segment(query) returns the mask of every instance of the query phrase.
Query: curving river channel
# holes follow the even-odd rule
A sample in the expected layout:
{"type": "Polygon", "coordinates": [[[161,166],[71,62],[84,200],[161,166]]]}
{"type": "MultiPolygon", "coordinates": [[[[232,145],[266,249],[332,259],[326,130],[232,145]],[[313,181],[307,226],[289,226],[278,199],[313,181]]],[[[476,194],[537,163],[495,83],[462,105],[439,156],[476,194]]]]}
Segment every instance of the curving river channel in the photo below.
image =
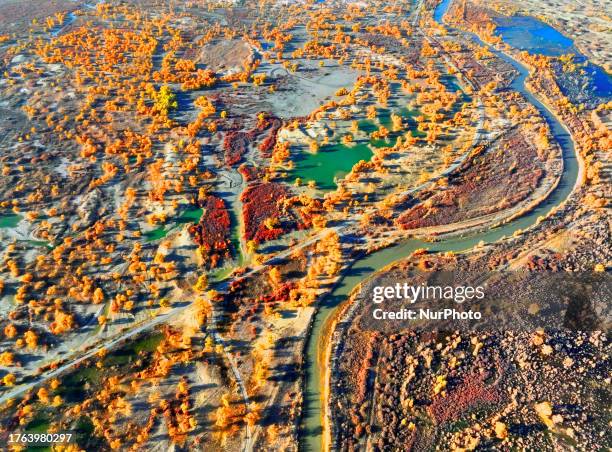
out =
{"type": "MultiPolygon", "coordinates": [[[[377,251],[356,261],[339,282],[332,293],[323,300],[314,319],[306,350],[306,376],[304,394],[304,407],[300,435],[300,449],[306,451],[319,451],[323,449],[322,440],[322,419],[321,376],[320,350],[323,350],[324,326],[339,305],[357,285],[380,269],[394,262],[409,257],[416,249],[427,248],[432,252],[465,251],[482,242],[491,243],[512,235],[516,231],[526,229],[536,223],[538,217],[544,216],[567,199],[578,181],[579,167],[573,142],[568,131],[555,115],[526,88],[525,81],[530,74],[527,68],[507,55],[494,49],[490,48],[497,56],[512,65],[520,73],[511,84],[512,89],[521,93],[540,113],[547,121],[551,131],[562,149],[564,165],[560,182],[547,199],[528,213],[504,225],[484,232],[462,237],[456,237],[433,243],[412,239],[397,245],[377,251]]],[[[444,0],[436,9],[434,17],[437,22],[441,22],[443,16],[450,5],[451,0],[444,0]]],[[[484,44],[475,36],[471,35],[472,39],[482,45],[484,44]]]]}

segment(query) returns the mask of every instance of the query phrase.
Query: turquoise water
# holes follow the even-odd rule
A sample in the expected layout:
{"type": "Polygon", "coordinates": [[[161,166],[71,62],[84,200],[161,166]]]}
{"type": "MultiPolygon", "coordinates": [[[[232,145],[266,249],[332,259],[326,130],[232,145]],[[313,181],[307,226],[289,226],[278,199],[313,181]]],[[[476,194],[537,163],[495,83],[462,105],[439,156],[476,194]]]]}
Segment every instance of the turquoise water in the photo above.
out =
{"type": "MultiPolygon", "coordinates": [[[[391,101],[392,105],[384,108],[377,106],[377,120],[363,119],[357,121],[358,129],[368,135],[378,130],[382,126],[386,127],[390,133],[386,139],[371,139],[366,142],[358,142],[348,145],[337,143],[321,146],[317,153],[313,153],[303,150],[292,158],[295,165],[294,169],[290,172],[292,178],[300,178],[304,184],[310,181],[314,181],[319,189],[325,191],[335,190],[337,186],[337,181],[350,173],[354,165],[360,161],[369,161],[373,155],[372,148],[390,147],[394,146],[398,137],[410,131],[413,136],[423,138],[426,134],[417,130],[417,123],[414,118],[422,113],[418,110],[411,110],[404,106],[411,99],[398,96],[391,101]],[[403,117],[404,129],[394,132],[392,129],[391,112],[403,117]]],[[[440,79],[447,89],[454,92],[461,89],[454,76],[448,76],[440,79]]],[[[460,101],[470,100],[467,96],[463,95],[460,101]]],[[[400,85],[396,84],[396,88],[400,85]]]]}
{"type": "Polygon", "coordinates": [[[189,223],[195,223],[199,222],[203,212],[202,208],[192,207],[183,212],[179,216],[175,221],[175,225],[167,229],[165,225],[159,227],[153,230],[144,233],[145,241],[150,242],[158,240],[165,237],[168,233],[177,227],[182,224],[189,223]]]}
{"type": "Polygon", "coordinates": [[[0,228],[12,228],[16,227],[19,222],[21,221],[22,217],[18,215],[6,215],[4,216],[0,216],[0,228]]]}
{"type": "MultiPolygon", "coordinates": [[[[424,138],[426,134],[417,130],[417,124],[415,117],[422,113],[418,110],[411,110],[404,106],[409,99],[398,96],[392,102],[392,106],[383,108],[377,107],[377,120],[363,119],[357,121],[359,130],[369,135],[378,130],[381,125],[387,128],[390,133],[386,139],[371,139],[367,142],[361,142],[349,145],[337,143],[322,146],[316,154],[303,150],[292,158],[295,166],[291,173],[291,177],[301,179],[303,184],[313,180],[319,189],[325,191],[335,190],[337,186],[337,181],[350,173],[354,165],[360,161],[369,161],[373,155],[372,148],[390,147],[394,146],[398,137],[409,131],[415,137],[424,138]],[[391,117],[392,112],[403,118],[404,126],[402,130],[393,131],[391,117]]],[[[450,92],[462,91],[456,77],[451,75],[444,75],[440,80],[450,92]]],[[[469,101],[470,97],[463,93],[454,107],[458,108],[464,102],[469,101]]],[[[400,85],[396,84],[395,89],[400,85]]]]}
{"type": "MultiPolygon", "coordinates": [[[[23,218],[22,216],[14,214],[8,215],[0,216],[0,228],[16,228],[23,218]]],[[[21,240],[21,239],[17,241],[24,243],[27,243],[32,246],[43,246],[53,248],[53,247],[48,241],[34,240],[21,240]]]]}
{"type": "Polygon", "coordinates": [[[297,156],[293,158],[295,167],[292,173],[292,177],[301,178],[303,183],[311,181],[315,181],[317,187],[322,190],[332,190],[336,189],[336,180],[343,177],[350,172],[355,164],[362,160],[369,161],[373,154],[370,148],[365,144],[360,143],[350,146],[340,144],[326,145],[321,147],[316,154],[304,151],[297,156]]]}
{"type": "Polygon", "coordinates": [[[151,242],[156,241],[166,236],[168,232],[165,228],[164,225],[153,230],[144,233],[143,236],[145,237],[145,241],[147,242],[151,242]]]}
{"type": "Polygon", "coordinates": [[[179,224],[192,223],[198,223],[203,213],[203,209],[201,208],[193,207],[186,210],[179,217],[175,222],[179,224]]]}

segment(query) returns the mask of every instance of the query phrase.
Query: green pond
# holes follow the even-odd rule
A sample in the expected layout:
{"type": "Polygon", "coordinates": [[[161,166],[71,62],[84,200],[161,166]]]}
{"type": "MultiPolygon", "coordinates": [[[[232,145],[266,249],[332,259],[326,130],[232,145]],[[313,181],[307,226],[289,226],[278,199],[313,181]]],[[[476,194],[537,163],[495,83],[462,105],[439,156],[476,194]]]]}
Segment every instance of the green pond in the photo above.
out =
{"type": "Polygon", "coordinates": [[[319,189],[326,190],[334,190],[336,187],[336,179],[341,178],[350,172],[355,164],[362,160],[369,161],[373,153],[367,144],[358,144],[350,146],[339,144],[323,145],[317,153],[302,152],[298,156],[294,158],[295,167],[293,171],[293,177],[302,179],[305,184],[310,181],[314,181],[319,189]]]}
{"type": "Polygon", "coordinates": [[[113,366],[121,366],[136,360],[140,352],[146,352],[150,353],[154,351],[164,338],[163,333],[156,332],[147,335],[120,348],[114,351],[103,358],[104,368],[99,370],[96,366],[82,367],[62,377],[62,385],[58,391],[62,398],[68,402],[75,402],[82,401],[87,394],[89,385],[99,385],[106,375],[105,370],[113,366]]]}
{"type": "MultiPolygon", "coordinates": [[[[75,423],[73,427],[73,431],[76,435],[76,443],[85,449],[96,450],[100,450],[105,443],[105,441],[94,434],[94,427],[90,419],[86,416],[81,416],[75,423]]],[[[51,417],[50,413],[52,410],[46,407],[42,409],[35,416],[25,427],[25,433],[47,433],[51,425],[50,421],[51,417]]],[[[25,451],[50,452],[53,450],[50,446],[43,445],[35,446],[33,445],[26,447],[25,451]]]]}
{"type": "Polygon", "coordinates": [[[182,224],[189,223],[198,223],[203,213],[203,209],[193,207],[186,210],[180,214],[178,218],[174,220],[175,225],[167,229],[165,224],[153,230],[144,233],[143,235],[145,238],[146,242],[150,242],[158,240],[165,237],[168,233],[177,227],[182,224]]]}
{"type": "MultiPolygon", "coordinates": [[[[357,122],[359,130],[369,135],[383,126],[391,132],[386,139],[373,139],[348,146],[338,143],[322,146],[317,153],[302,151],[293,159],[295,167],[291,173],[292,177],[301,179],[305,183],[313,180],[319,189],[324,191],[335,190],[337,186],[336,181],[350,172],[355,164],[362,160],[369,161],[373,154],[372,148],[390,147],[395,145],[397,138],[409,131],[413,137],[424,138],[426,133],[417,130],[417,122],[415,118],[421,114],[420,110],[407,108],[402,101],[408,100],[401,97],[396,97],[389,108],[377,108],[377,120],[363,119],[357,122]],[[397,114],[403,118],[403,129],[398,131],[392,131],[391,113],[397,114]]],[[[463,91],[457,79],[454,75],[446,74],[440,79],[448,91],[463,91]]],[[[464,93],[449,114],[454,114],[464,102],[468,102],[472,99],[464,93]]]]}
{"type": "MultiPolygon", "coordinates": [[[[203,208],[191,207],[183,212],[177,219],[173,220],[174,225],[162,225],[157,228],[142,234],[146,242],[151,242],[159,240],[165,237],[171,231],[183,224],[190,223],[198,223],[203,214],[203,208]]],[[[235,212],[231,209],[227,209],[231,220],[232,233],[230,238],[236,253],[239,265],[242,265],[244,258],[241,251],[240,242],[240,235],[238,219],[235,212]]],[[[222,279],[228,275],[233,271],[233,267],[228,268],[221,268],[212,272],[210,276],[214,280],[222,279]]]]}
{"type": "Polygon", "coordinates": [[[4,215],[0,216],[0,228],[12,228],[16,227],[19,222],[20,222],[22,218],[21,216],[12,214],[13,215],[4,215]]]}
{"type": "Polygon", "coordinates": [[[145,238],[147,243],[148,242],[156,241],[158,240],[165,237],[166,236],[168,232],[165,228],[164,225],[153,230],[144,233],[143,235],[145,238]]]}
{"type": "Polygon", "coordinates": [[[125,347],[117,350],[107,355],[104,360],[105,367],[108,367],[118,365],[124,365],[136,359],[140,352],[154,352],[163,339],[163,333],[153,333],[145,336],[135,342],[130,343],[125,347]]]}
{"type": "MultiPolygon", "coordinates": [[[[401,131],[390,132],[387,139],[375,139],[350,145],[336,143],[323,146],[315,153],[302,151],[293,159],[295,167],[291,174],[295,178],[300,178],[304,184],[313,180],[319,189],[325,191],[334,190],[337,186],[336,181],[347,175],[352,169],[355,164],[362,160],[369,161],[373,154],[371,147],[377,148],[393,146],[399,136],[410,130],[413,136],[422,138],[425,134],[417,130],[415,117],[421,113],[417,110],[411,110],[405,107],[401,107],[393,110],[404,119],[404,127],[401,131]]],[[[391,131],[392,127],[391,115],[392,109],[378,109],[377,120],[362,119],[357,122],[359,130],[369,135],[383,126],[391,131]]]]}
{"type": "MultiPolygon", "coordinates": [[[[24,433],[29,433],[33,434],[40,433],[47,433],[49,429],[50,425],[50,421],[49,416],[46,412],[40,411],[34,417],[30,422],[26,425],[24,433]]],[[[26,447],[26,451],[50,452],[52,450],[50,446],[44,446],[30,446],[26,447]]]]}

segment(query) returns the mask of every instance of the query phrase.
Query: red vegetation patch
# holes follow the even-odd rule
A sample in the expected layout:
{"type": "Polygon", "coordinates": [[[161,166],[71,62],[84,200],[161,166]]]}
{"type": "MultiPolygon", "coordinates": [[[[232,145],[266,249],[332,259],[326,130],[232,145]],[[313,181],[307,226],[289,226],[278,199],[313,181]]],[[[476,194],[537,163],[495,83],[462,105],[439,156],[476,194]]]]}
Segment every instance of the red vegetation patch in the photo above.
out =
{"type": "MultiPolygon", "coordinates": [[[[319,212],[317,211],[312,212],[301,209],[298,212],[301,220],[298,224],[298,229],[300,230],[304,230],[308,229],[312,227],[312,220],[313,216],[319,212]]],[[[321,204],[320,201],[316,200],[317,201],[321,204]]]]}
{"type": "Polygon", "coordinates": [[[260,143],[259,148],[263,156],[267,157],[271,156],[270,152],[276,143],[277,134],[282,126],[282,121],[272,116],[270,116],[260,120],[257,126],[247,132],[234,130],[226,133],[223,143],[225,164],[228,166],[233,166],[240,162],[244,154],[248,151],[249,145],[255,141],[259,135],[269,129],[269,132],[265,139],[260,143]]]}
{"type": "Polygon", "coordinates": [[[419,203],[402,214],[397,221],[403,229],[412,229],[450,224],[502,211],[514,206],[528,198],[538,186],[545,175],[545,170],[535,147],[529,143],[522,133],[514,132],[505,139],[497,149],[492,149],[484,154],[478,155],[464,166],[461,171],[450,178],[449,186],[442,190],[438,187],[434,190],[426,190],[419,195],[419,203]]]}
{"type": "Polygon", "coordinates": [[[227,133],[224,140],[224,150],[225,164],[228,166],[232,166],[236,164],[241,160],[243,155],[247,152],[249,145],[252,141],[249,133],[232,131],[227,133]]]}
{"type": "Polygon", "coordinates": [[[277,118],[270,118],[266,120],[267,122],[266,126],[271,126],[270,130],[266,138],[260,143],[259,148],[260,152],[263,157],[271,157],[271,151],[274,147],[276,145],[278,132],[282,126],[282,121],[277,118]]]}
{"type": "Polygon", "coordinates": [[[276,183],[262,183],[248,186],[242,194],[240,199],[243,203],[243,215],[245,226],[244,236],[246,240],[254,240],[259,243],[275,239],[285,232],[282,228],[278,227],[270,229],[264,224],[265,220],[269,218],[279,219],[280,215],[279,202],[289,195],[289,189],[280,184],[276,183]]]}
{"type": "Polygon", "coordinates": [[[247,182],[258,181],[263,177],[264,173],[260,168],[244,164],[238,168],[239,173],[244,177],[247,182]]]}
{"type": "Polygon", "coordinates": [[[356,376],[355,397],[358,405],[359,404],[363,403],[366,399],[368,388],[368,380],[372,366],[375,362],[375,348],[378,344],[377,340],[378,336],[375,332],[371,335],[368,335],[365,344],[365,350],[360,351],[363,353],[362,361],[356,376]]]}
{"type": "Polygon", "coordinates": [[[220,260],[230,257],[231,242],[230,239],[230,217],[223,200],[212,195],[207,197],[204,207],[204,212],[198,224],[190,227],[190,233],[194,236],[194,240],[206,253],[205,257],[211,268],[215,268],[220,260]]]}
{"type": "Polygon", "coordinates": [[[456,420],[467,414],[469,410],[476,407],[484,404],[489,405],[494,405],[500,403],[503,397],[499,388],[494,385],[486,385],[485,381],[488,376],[485,372],[474,374],[465,377],[461,383],[454,389],[450,391],[445,397],[437,396],[428,408],[429,414],[434,417],[438,423],[443,423],[456,420]]]}
{"type": "Polygon", "coordinates": [[[259,299],[260,302],[269,303],[281,302],[280,303],[286,302],[290,299],[291,291],[297,287],[296,283],[291,281],[282,284],[271,293],[261,296],[259,299]]]}

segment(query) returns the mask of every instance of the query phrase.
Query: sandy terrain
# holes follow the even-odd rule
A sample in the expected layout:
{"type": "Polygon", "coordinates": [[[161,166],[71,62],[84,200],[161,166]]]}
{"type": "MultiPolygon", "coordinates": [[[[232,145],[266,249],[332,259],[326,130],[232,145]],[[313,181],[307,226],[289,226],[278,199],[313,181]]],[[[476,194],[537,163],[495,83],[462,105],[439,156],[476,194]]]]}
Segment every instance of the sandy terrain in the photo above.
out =
{"type": "Polygon", "coordinates": [[[253,54],[250,47],[246,42],[238,40],[232,40],[230,41],[222,41],[217,43],[204,45],[200,53],[200,61],[206,65],[208,69],[211,69],[218,73],[225,74],[231,74],[242,70],[244,62],[252,60],[253,54]]]}
{"type": "Polygon", "coordinates": [[[338,90],[343,87],[350,87],[357,79],[359,73],[349,68],[338,67],[335,62],[333,69],[323,70],[314,68],[316,64],[310,61],[313,72],[301,70],[299,74],[293,74],[278,64],[270,69],[269,75],[275,77],[281,77],[286,79],[286,89],[281,89],[269,96],[267,100],[271,106],[271,110],[275,115],[283,116],[290,112],[295,116],[306,116],[322,104],[338,90]]]}
{"type": "Polygon", "coordinates": [[[70,0],[31,0],[27,1],[19,0],[0,0],[0,33],[12,33],[21,30],[30,22],[35,19],[39,21],[45,20],[45,18],[58,12],[65,12],[74,10],[80,3],[70,0]]]}

